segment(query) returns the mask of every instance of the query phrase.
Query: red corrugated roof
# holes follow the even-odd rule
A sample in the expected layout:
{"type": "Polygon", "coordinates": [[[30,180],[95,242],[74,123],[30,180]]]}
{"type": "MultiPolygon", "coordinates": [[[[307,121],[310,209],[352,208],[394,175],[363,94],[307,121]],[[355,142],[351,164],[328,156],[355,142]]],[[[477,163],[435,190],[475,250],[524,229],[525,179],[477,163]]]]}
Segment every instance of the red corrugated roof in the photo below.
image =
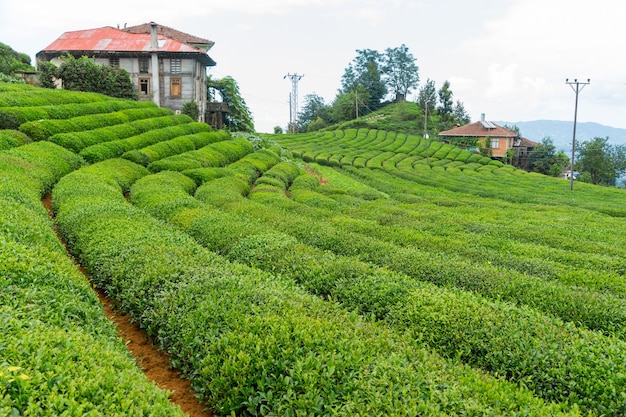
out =
{"type": "MultiPolygon", "coordinates": [[[[42,52],[69,51],[99,51],[122,52],[148,52],[152,51],[151,44],[151,35],[131,33],[116,29],[112,27],[103,27],[94,29],[66,32],[51,44],[42,50],[42,52]]],[[[181,52],[205,54],[204,52],[189,45],[167,37],[159,35],[159,52],[181,52]]]]}
{"type": "Polygon", "coordinates": [[[488,128],[484,127],[482,122],[478,121],[470,124],[444,131],[439,133],[440,136],[452,136],[475,137],[505,137],[514,138],[520,136],[515,132],[504,128],[492,122],[490,123],[496,127],[494,128],[488,128]]]}

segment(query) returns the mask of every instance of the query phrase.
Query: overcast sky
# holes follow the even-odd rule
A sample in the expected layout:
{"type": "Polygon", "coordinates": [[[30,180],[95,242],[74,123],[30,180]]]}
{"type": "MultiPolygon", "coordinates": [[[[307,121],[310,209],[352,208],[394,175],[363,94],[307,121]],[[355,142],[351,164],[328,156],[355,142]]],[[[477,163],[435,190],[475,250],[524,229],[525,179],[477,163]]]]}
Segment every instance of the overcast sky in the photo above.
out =
{"type": "MultiPolygon", "coordinates": [[[[575,94],[565,82],[566,78],[592,82],[579,95],[578,121],[590,121],[626,129],[626,55],[624,50],[626,5],[618,0],[419,0],[234,0],[208,2],[204,0],[154,1],[112,0],[102,3],[73,0],[2,0],[0,4],[0,41],[32,57],[65,32],[107,26],[134,25],[152,21],[216,42],[209,54],[218,64],[208,72],[216,79],[230,74],[238,83],[242,94],[252,113],[257,131],[272,132],[274,126],[286,127],[289,121],[289,97],[291,82],[283,77],[289,73],[304,74],[299,83],[300,108],[306,94],[317,93],[329,104],[336,96],[344,70],[356,55],[356,49],[372,49],[380,51],[405,44],[416,59],[421,83],[432,78],[438,88],[448,79],[455,99],[461,100],[474,122],[485,112],[487,120],[524,121],[544,119],[574,121],[575,94]]],[[[414,101],[417,90],[407,98],[414,101]]]]}

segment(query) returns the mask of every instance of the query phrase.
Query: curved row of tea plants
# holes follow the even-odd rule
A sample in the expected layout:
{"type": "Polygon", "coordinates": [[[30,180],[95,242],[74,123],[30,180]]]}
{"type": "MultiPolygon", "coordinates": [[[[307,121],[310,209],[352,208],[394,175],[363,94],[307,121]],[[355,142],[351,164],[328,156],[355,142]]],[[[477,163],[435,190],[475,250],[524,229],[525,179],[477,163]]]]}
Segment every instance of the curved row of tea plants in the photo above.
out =
{"type": "Polygon", "coordinates": [[[162,347],[171,353],[173,363],[192,378],[194,388],[208,404],[220,414],[287,415],[429,415],[478,413],[488,415],[559,415],[563,406],[545,404],[529,392],[453,362],[448,362],[380,326],[369,323],[333,304],[308,295],[288,280],[227,261],[201,247],[187,235],[172,229],[126,202],[124,192],[135,180],[149,173],[144,168],[124,160],[109,160],[77,171],[64,177],[54,189],[53,202],[60,231],[97,284],[104,287],[124,311],[130,313],[162,347]]]}
{"type": "MultiPolygon", "coordinates": [[[[356,207],[352,197],[357,195],[355,190],[368,186],[351,176],[350,172],[359,173],[362,179],[363,171],[346,168],[342,170],[316,165],[313,169],[330,184],[317,189],[335,200],[333,207],[335,215],[341,213],[360,220],[359,231],[404,246],[416,246],[428,251],[487,262],[493,265],[550,280],[558,280],[571,285],[580,285],[626,297],[626,281],[623,276],[626,269],[626,252],[619,242],[626,238],[625,234],[620,232],[621,221],[592,211],[554,206],[526,210],[513,203],[486,198],[470,200],[444,190],[430,190],[426,187],[419,187],[419,203],[401,204],[395,199],[376,200],[366,203],[360,201],[356,207]],[[592,230],[588,224],[598,225],[592,230]],[[559,241],[552,235],[560,236],[559,241]]],[[[388,176],[384,180],[384,185],[400,181],[388,176]]],[[[415,186],[408,183],[407,192],[415,192],[415,186]]]]}
{"type": "Polygon", "coordinates": [[[18,84],[0,83],[0,108],[5,107],[39,106],[68,104],[79,103],[88,103],[111,100],[111,97],[95,93],[89,93],[65,90],[59,90],[40,88],[24,84],[18,84]]]}
{"type": "Polygon", "coordinates": [[[90,146],[106,142],[110,142],[124,139],[154,130],[177,125],[192,123],[193,121],[189,116],[181,114],[144,119],[118,125],[90,130],[86,131],[61,133],[56,134],[49,139],[52,142],[60,145],[77,153],[90,146]]]}
{"type": "Polygon", "coordinates": [[[205,146],[199,149],[186,152],[155,161],[148,165],[148,169],[153,172],[167,170],[178,171],[208,167],[221,167],[237,161],[246,155],[254,151],[252,144],[248,140],[241,138],[236,139],[225,140],[205,146]]]}
{"type": "Polygon", "coordinates": [[[172,111],[166,108],[161,108],[154,106],[147,107],[134,108],[106,113],[91,114],[83,116],[79,116],[66,119],[46,119],[27,122],[20,125],[19,130],[25,133],[34,140],[46,140],[58,133],[63,133],[85,131],[127,123],[137,120],[172,115],[172,111]]]}
{"type": "MultiPolygon", "coordinates": [[[[103,161],[107,159],[120,157],[127,152],[140,149],[181,136],[204,132],[209,132],[213,129],[205,123],[199,122],[191,122],[185,123],[184,118],[181,124],[148,130],[143,133],[121,139],[97,143],[83,148],[79,153],[85,160],[91,163],[103,161]]],[[[185,116],[188,120],[190,117],[185,116]]]]}
{"type": "MultiPolygon", "coordinates": [[[[131,189],[131,201],[151,213],[173,223],[210,249],[222,253],[231,259],[287,277],[302,285],[312,293],[337,300],[346,307],[387,321],[400,331],[409,331],[419,343],[426,343],[441,353],[519,382],[548,400],[570,402],[598,412],[616,415],[626,411],[626,404],[621,394],[626,387],[625,370],[622,358],[626,356],[626,346],[623,342],[565,324],[528,308],[519,308],[499,302],[488,302],[468,293],[446,290],[416,281],[402,274],[396,274],[302,244],[290,236],[275,231],[269,226],[244,215],[240,204],[233,214],[199,205],[189,194],[194,191],[195,183],[180,174],[164,172],[138,180],[131,189]]],[[[198,196],[206,196],[206,187],[214,188],[210,196],[224,192],[224,183],[209,182],[198,189],[198,196]]],[[[265,185],[261,190],[255,186],[252,196],[270,192],[271,181],[262,181],[263,176],[254,183],[265,185]]],[[[286,176],[283,184],[273,192],[280,195],[295,178],[286,176]]],[[[265,210],[260,205],[251,203],[250,211],[265,210]]],[[[268,171],[286,171],[280,163],[268,171]]],[[[275,180],[282,176],[270,175],[275,180]]]]}
{"type": "Polygon", "coordinates": [[[0,128],[5,129],[18,129],[20,125],[26,122],[45,119],[65,119],[92,114],[105,113],[109,113],[126,109],[137,108],[152,108],[157,106],[152,102],[142,101],[144,102],[118,99],[111,99],[89,103],[77,103],[53,105],[13,107],[0,107],[0,128]]]}
{"type": "Polygon", "coordinates": [[[2,129],[0,132],[0,150],[5,150],[20,146],[31,142],[31,140],[28,136],[21,132],[17,130],[7,129],[2,129]]]}
{"type": "MultiPolygon", "coordinates": [[[[416,247],[398,245],[361,231],[361,224],[358,220],[344,216],[337,216],[333,211],[336,207],[335,201],[310,189],[299,190],[291,189],[291,197],[295,200],[306,200],[307,205],[313,203],[315,208],[289,199],[282,193],[263,193],[251,194],[251,198],[264,200],[265,209],[248,205],[229,206],[235,200],[225,191],[208,192],[206,188],[197,192],[197,197],[220,207],[245,212],[261,223],[269,224],[279,230],[297,237],[304,243],[343,255],[356,256],[363,260],[406,274],[416,279],[435,283],[442,286],[454,286],[479,293],[489,298],[509,300],[519,304],[525,304],[549,314],[557,315],[564,320],[582,324],[592,329],[624,337],[626,327],[626,311],[623,298],[582,287],[565,285],[474,260],[448,256],[416,247]],[[324,210],[317,205],[325,199],[335,204],[324,210]]],[[[224,180],[215,184],[224,189],[224,180]]]]}
{"type": "Polygon", "coordinates": [[[121,157],[147,167],[150,163],[172,156],[199,149],[213,143],[231,139],[230,133],[223,130],[211,131],[176,137],[176,138],[156,143],[140,149],[126,152],[121,157]]]}
{"type": "Polygon", "coordinates": [[[149,381],[129,356],[125,345],[117,337],[115,328],[105,317],[104,312],[88,282],[69,258],[53,229],[40,198],[64,175],[85,163],[74,154],[54,144],[39,141],[7,152],[0,152],[0,416],[34,415],[41,416],[126,416],[131,415],[182,416],[180,409],[170,404],[167,393],[159,390],[149,381]]]}

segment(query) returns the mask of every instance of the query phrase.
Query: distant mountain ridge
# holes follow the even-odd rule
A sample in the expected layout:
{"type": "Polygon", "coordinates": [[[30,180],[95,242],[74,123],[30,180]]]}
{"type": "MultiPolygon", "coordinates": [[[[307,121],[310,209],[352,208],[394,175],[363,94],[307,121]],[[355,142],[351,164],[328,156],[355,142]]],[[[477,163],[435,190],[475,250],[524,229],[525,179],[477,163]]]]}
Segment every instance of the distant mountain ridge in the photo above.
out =
{"type": "MultiPolygon", "coordinates": [[[[550,137],[558,150],[571,151],[571,144],[573,132],[573,121],[541,120],[534,121],[522,121],[514,122],[496,121],[500,126],[506,125],[519,127],[522,137],[535,141],[540,143],[544,137],[550,137]]],[[[607,126],[593,122],[578,122],[576,128],[576,140],[580,142],[584,141],[588,141],[596,137],[609,137],[609,143],[616,144],[626,144],[626,129],[607,126]]]]}

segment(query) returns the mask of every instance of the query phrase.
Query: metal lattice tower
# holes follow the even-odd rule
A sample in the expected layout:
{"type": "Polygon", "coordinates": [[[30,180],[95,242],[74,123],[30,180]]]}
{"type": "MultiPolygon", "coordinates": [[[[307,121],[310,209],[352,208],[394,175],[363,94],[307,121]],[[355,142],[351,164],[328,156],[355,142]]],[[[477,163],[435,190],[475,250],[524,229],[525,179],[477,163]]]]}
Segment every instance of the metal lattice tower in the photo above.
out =
{"type": "Polygon", "coordinates": [[[292,91],[290,95],[290,117],[289,130],[291,133],[295,133],[297,129],[296,130],[298,115],[298,81],[305,75],[300,75],[296,73],[292,74],[290,73],[286,75],[285,74],[284,79],[289,78],[292,84],[292,91]]]}

